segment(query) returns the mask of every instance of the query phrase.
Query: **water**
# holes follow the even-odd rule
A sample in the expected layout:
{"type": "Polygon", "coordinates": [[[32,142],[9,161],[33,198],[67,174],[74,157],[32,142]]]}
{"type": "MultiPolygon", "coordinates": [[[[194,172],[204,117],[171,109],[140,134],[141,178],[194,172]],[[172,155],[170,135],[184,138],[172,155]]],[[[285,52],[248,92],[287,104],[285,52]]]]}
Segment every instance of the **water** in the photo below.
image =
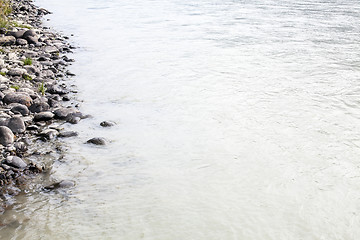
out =
{"type": "Polygon", "coordinates": [[[202,0],[185,1],[173,0],[105,0],[36,0],[37,4],[54,12],[47,24],[69,35],[73,33],[72,41],[80,47],[73,56],[77,60],[70,70],[78,75],[73,79],[79,91],[77,97],[82,100],[81,110],[95,117],[68,128],[79,131],[81,137],[64,141],[67,152],[65,159],[53,162],[52,179],[75,179],[76,187],[70,190],[50,194],[39,191],[40,187],[17,198],[18,203],[2,217],[19,220],[16,224],[0,228],[1,239],[116,239],[193,240],[244,239],[260,240],[317,239],[359,239],[360,235],[360,123],[360,8],[357,0],[292,1],[202,0]],[[112,141],[105,148],[84,145],[85,140],[95,136],[102,136],[112,141]],[[103,129],[98,124],[104,120],[112,120],[118,123],[113,129],[103,129]]]}

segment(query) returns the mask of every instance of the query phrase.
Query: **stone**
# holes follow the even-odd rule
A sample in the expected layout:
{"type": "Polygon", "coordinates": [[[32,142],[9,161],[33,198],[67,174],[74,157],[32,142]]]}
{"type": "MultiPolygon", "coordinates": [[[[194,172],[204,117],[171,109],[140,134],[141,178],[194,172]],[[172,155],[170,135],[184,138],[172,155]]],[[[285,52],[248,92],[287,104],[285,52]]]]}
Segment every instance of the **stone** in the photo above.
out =
{"type": "Polygon", "coordinates": [[[0,126],[0,144],[3,144],[1,145],[6,146],[13,143],[14,141],[14,135],[10,128],[9,128],[5,126],[0,126]]]}
{"type": "Polygon", "coordinates": [[[93,138],[88,140],[86,143],[90,144],[99,145],[106,145],[106,140],[104,138],[100,137],[95,137],[93,138]]]}
{"type": "Polygon", "coordinates": [[[104,121],[100,123],[100,126],[105,127],[111,127],[115,125],[116,125],[116,123],[112,121],[104,121]]]}
{"type": "Polygon", "coordinates": [[[28,148],[27,149],[27,145],[23,142],[16,142],[14,145],[15,148],[17,152],[26,152],[28,148]]]}
{"type": "Polygon", "coordinates": [[[5,160],[5,164],[6,164],[13,167],[21,169],[26,168],[27,164],[20,158],[16,156],[8,156],[5,160]]]}
{"type": "Polygon", "coordinates": [[[0,46],[6,46],[15,44],[16,40],[17,39],[13,36],[3,36],[5,37],[0,37],[0,46]]]}
{"type": "Polygon", "coordinates": [[[74,131],[68,131],[64,132],[60,132],[58,136],[59,137],[64,138],[78,136],[78,133],[74,131]]]}
{"type": "Polygon", "coordinates": [[[40,133],[40,137],[41,136],[49,140],[50,140],[56,137],[59,133],[57,130],[53,129],[47,129],[43,131],[40,133]]]}
{"type": "Polygon", "coordinates": [[[19,103],[24,105],[28,107],[30,107],[32,103],[32,100],[30,96],[24,93],[9,93],[4,96],[3,101],[6,104],[15,103],[19,103]]]}
{"type": "MultiPolygon", "coordinates": [[[[47,91],[48,92],[52,94],[56,94],[63,95],[68,93],[68,91],[62,87],[61,87],[57,85],[53,85],[49,87],[47,91]]],[[[53,72],[52,74],[54,74],[53,72]]]]}
{"type": "Polygon", "coordinates": [[[7,120],[7,127],[10,128],[13,133],[22,133],[24,132],[26,128],[23,120],[19,117],[13,117],[7,120]]]}
{"type": "Polygon", "coordinates": [[[36,125],[29,125],[28,127],[27,125],[27,130],[31,130],[29,131],[33,130],[37,130],[40,128],[36,125]]]}
{"type": "Polygon", "coordinates": [[[46,190],[50,191],[58,189],[67,188],[69,188],[75,186],[75,182],[68,180],[62,180],[62,181],[55,183],[52,184],[45,187],[43,188],[46,190]]]}
{"type": "Polygon", "coordinates": [[[34,102],[29,108],[29,109],[32,113],[36,113],[46,111],[50,109],[50,108],[49,104],[43,101],[36,101],[38,102],[34,102]]]}
{"type": "Polygon", "coordinates": [[[6,34],[12,36],[16,38],[20,38],[23,37],[23,36],[26,31],[25,30],[21,30],[17,31],[11,31],[6,34]]]}
{"type": "Polygon", "coordinates": [[[37,36],[35,31],[31,29],[29,30],[28,30],[24,32],[22,37],[26,39],[27,37],[32,36],[37,36]]]}
{"type": "Polygon", "coordinates": [[[7,73],[7,75],[12,76],[22,76],[22,75],[27,73],[28,72],[24,69],[20,68],[14,68],[10,69],[7,73]]]}
{"type": "Polygon", "coordinates": [[[47,112],[42,112],[35,114],[34,119],[35,122],[43,121],[47,121],[53,119],[54,115],[52,112],[46,111],[47,112]]]}
{"type": "Polygon", "coordinates": [[[60,119],[66,119],[69,114],[77,113],[80,112],[76,109],[72,108],[60,108],[56,109],[53,113],[55,114],[55,118],[60,119]]]}
{"type": "Polygon", "coordinates": [[[11,112],[15,113],[16,114],[20,113],[22,116],[26,116],[29,115],[30,112],[28,108],[26,108],[28,107],[22,104],[15,103],[13,107],[11,108],[11,112]]]}
{"type": "Polygon", "coordinates": [[[28,43],[25,39],[19,38],[16,40],[16,44],[22,46],[29,44],[28,43]]]}
{"type": "Polygon", "coordinates": [[[44,46],[44,51],[47,53],[55,53],[59,52],[58,48],[54,46],[46,46],[45,48],[44,46]]]}
{"type": "Polygon", "coordinates": [[[27,36],[29,37],[25,38],[29,44],[33,44],[37,45],[38,43],[38,37],[36,36],[27,36]]]}

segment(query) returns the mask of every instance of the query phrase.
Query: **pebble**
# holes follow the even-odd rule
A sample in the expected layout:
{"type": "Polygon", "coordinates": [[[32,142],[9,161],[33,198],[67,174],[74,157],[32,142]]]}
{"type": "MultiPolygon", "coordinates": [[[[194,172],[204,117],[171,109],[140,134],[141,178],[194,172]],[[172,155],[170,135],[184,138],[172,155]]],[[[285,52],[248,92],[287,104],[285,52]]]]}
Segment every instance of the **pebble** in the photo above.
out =
{"type": "Polygon", "coordinates": [[[35,114],[34,119],[35,122],[44,121],[48,121],[52,119],[53,119],[54,115],[55,116],[52,112],[46,111],[47,112],[42,112],[35,114]]]}
{"type": "Polygon", "coordinates": [[[99,137],[95,137],[93,138],[88,140],[86,143],[90,144],[99,145],[106,145],[106,141],[105,138],[99,137]]]}
{"type": "Polygon", "coordinates": [[[14,141],[14,135],[12,131],[8,127],[4,126],[0,126],[0,144],[3,144],[1,145],[6,146],[12,144],[14,141]]]}
{"type": "Polygon", "coordinates": [[[111,127],[115,125],[116,125],[116,123],[112,121],[104,121],[100,123],[100,126],[105,127],[111,127]]]}
{"type": "Polygon", "coordinates": [[[16,156],[9,156],[5,159],[4,163],[10,166],[17,168],[25,168],[27,165],[22,159],[16,156]]]}

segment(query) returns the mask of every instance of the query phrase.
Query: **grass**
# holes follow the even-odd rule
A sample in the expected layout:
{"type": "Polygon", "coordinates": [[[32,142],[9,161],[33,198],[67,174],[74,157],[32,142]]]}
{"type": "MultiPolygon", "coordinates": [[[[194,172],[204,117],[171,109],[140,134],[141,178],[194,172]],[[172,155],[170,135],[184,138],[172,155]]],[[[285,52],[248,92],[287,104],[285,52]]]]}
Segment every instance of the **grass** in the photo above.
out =
{"type": "Polygon", "coordinates": [[[23,60],[24,65],[32,65],[32,59],[31,58],[27,58],[23,60]]]}
{"type": "Polygon", "coordinates": [[[23,76],[23,79],[30,81],[33,80],[32,77],[26,74],[23,74],[22,78],[23,76]]]}
{"type": "Polygon", "coordinates": [[[4,72],[0,72],[1,77],[2,76],[6,76],[6,73],[4,72]]]}
{"type": "Polygon", "coordinates": [[[17,23],[19,22],[11,21],[13,22],[9,22],[9,24],[11,27],[15,27],[24,28],[31,29],[31,27],[27,25],[21,24],[17,23]]]}
{"type": "Polygon", "coordinates": [[[6,28],[8,27],[10,23],[7,18],[7,17],[12,11],[12,9],[9,1],[7,0],[0,0],[0,28],[6,28]]]}
{"type": "Polygon", "coordinates": [[[17,92],[20,88],[20,86],[18,85],[11,85],[10,88],[12,88],[16,90],[17,92]]]}
{"type": "Polygon", "coordinates": [[[45,86],[44,82],[40,83],[42,84],[39,84],[38,90],[42,95],[43,97],[45,94],[45,92],[47,89],[45,86]]]}

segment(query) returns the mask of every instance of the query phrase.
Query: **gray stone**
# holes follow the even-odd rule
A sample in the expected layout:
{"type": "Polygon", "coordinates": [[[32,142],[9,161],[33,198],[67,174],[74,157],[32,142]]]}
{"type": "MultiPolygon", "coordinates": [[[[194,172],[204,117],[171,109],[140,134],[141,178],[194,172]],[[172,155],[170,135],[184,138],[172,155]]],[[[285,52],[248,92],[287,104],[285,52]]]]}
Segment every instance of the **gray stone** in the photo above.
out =
{"type": "Polygon", "coordinates": [[[16,142],[14,145],[15,148],[17,152],[24,152],[28,150],[26,149],[28,149],[26,144],[23,142],[16,142]]]}
{"type": "Polygon", "coordinates": [[[32,36],[37,36],[35,31],[31,29],[29,30],[28,30],[24,32],[22,37],[26,39],[27,37],[32,36]]]}
{"type": "Polygon", "coordinates": [[[13,167],[22,169],[26,167],[27,165],[22,159],[16,156],[8,156],[5,160],[5,164],[6,164],[13,167]]]}
{"type": "Polygon", "coordinates": [[[104,121],[100,123],[100,126],[105,127],[111,127],[115,125],[116,125],[116,123],[112,121],[104,121]]]}
{"type": "Polygon", "coordinates": [[[59,52],[58,48],[54,46],[46,46],[44,49],[45,52],[48,53],[54,53],[59,52]]]}
{"type": "MultiPolygon", "coordinates": [[[[56,94],[63,95],[68,93],[68,91],[62,87],[57,85],[51,85],[53,86],[49,86],[48,90],[46,91],[52,94],[56,94]]],[[[52,74],[54,74],[53,72],[52,74]]]]}
{"type": "Polygon", "coordinates": [[[35,114],[34,119],[35,122],[42,121],[47,121],[53,119],[54,115],[52,112],[48,112],[48,111],[46,112],[42,112],[35,114]]]}
{"type": "Polygon", "coordinates": [[[28,44],[28,43],[25,39],[19,38],[16,40],[16,44],[19,45],[23,46],[28,44]]]}
{"type": "Polygon", "coordinates": [[[65,132],[60,132],[58,136],[64,138],[78,136],[78,133],[74,131],[67,131],[65,132]]]}
{"type": "Polygon", "coordinates": [[[59,108],[54,111],[55,117],[55,118],[60,119],[66,119],[69,114],[77,113],[80,112],[76,109],[72,108],[59,108]]]}
{"type": "Polygon", "coordinates": [[[20,114],[24,116],[29,115],[30,112],[28,108],[26,108],[28,107],[22,104],[15,103],[13,107],[11,108],[11,112],[15,113],[16,114],[20,113],[20,114]]]}
{"type": "Polygon", "coordinates": [[[46,111],[50,109],[50,108],[49,104],[43,101],[37,101],[33,103],[29,108],[29,109],[32,113],[36,113],[46,111]]]}
{"type": "Polygon", "coordinates": [[[45,187],[43,188],[46,190],[50,191],[58,189],[67,188],[69,188],[75,186],[75,182],[68,180],[62,180],[62,181],[55,183],[52,184],[45,187]]]}
{"type": "Polygon", "coordinates": [[[100,137],[95,137],[93,138],[88,140],[87,143],[89,144],[102,145],[106,145],[106,140],[104,138],[100,137]]]}
{"type": "Polygon", "coordinates": [[[20,38],[23,37],[23,36],[25,32],[25,30],[21,30],[17,31],[11,31],[6,34],[12,36],[16,38],[20,38]]]}
{"type": "Polygon", "coordinates": [[[37,45],[38,43],[38,36],[29,36],[25,38],[29,44],[33,44],[37,45]]]}
{"type": "Polygon", "coordinates": [[[6,104],[15,103],[19,103],[24,105],[28,107],[31,106],[32,102],[32,100],[30,96],[24,93],[9,93],[4,96],[3,101],[6,104]]]}
{"type": "Polygon", "coordinates": [[[23,76],[21,75],[26,74],[27,71],[25,69],[19,68],[14,68],[10,69],[7,73],[7,75],[12,76],[23,76]]]}
{"type": "Polygon", "coordinates": [[[7,127],[10,128],[13,133],[22,133],[24,132],[26,128],[23,120],[19,117],[13,117],[7,120],[7,127]]]}
{"type": "Polygon", "coordinates": [[[14,141],[14,135],[12,131],[8,127],[4,126],[0,126],[0,144],[3,144],[1,145],[6,146],[13,143],[14,141]]]}
{"type": "Polygon", "coordinates": [[[40,133],[40,137],[41,136],[45,138],[50,140],[51,139],[55,138],[59,133],[57,130],[53,129],[47,129],[43,131],[40,133]]]}
{"type": "Polygon", "coordinates": [[[15,44],[16,40],[17,39],[13,36],[3,36],[5,37],[0,37],[0,45],[2,46],[6,46],[15,44]]]}

